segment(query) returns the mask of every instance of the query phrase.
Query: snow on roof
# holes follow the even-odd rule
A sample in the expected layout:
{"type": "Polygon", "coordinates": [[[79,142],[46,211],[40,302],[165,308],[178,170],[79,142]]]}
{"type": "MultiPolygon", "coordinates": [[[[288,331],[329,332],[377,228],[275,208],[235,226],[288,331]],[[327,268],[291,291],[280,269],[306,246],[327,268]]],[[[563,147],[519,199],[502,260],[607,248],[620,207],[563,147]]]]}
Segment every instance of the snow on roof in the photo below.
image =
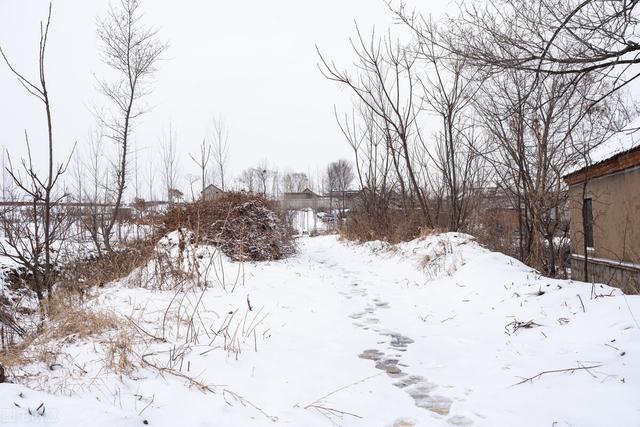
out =
{"type": "Polygon", "coordinates": [[[205,189],[201,191],[201,193],[211,188],[219,192],[223,192],[223,190],[218,187],[217,186],[213,184],[210,184],[206,186],[205,189]]]}
{"type": "MultiPolygon", "coordinates": [[[[614,134],[606,141],[590,150],[588,165],[591,166],[605,161],[616,155],[630,150],[636,147],[640,146],[640,117],[633,120],[620,131],[614,134]]],[[[569,168],[565,175],[571,174],[580,170],[587,166],[584,161],[582,161],[569,168]]]]}

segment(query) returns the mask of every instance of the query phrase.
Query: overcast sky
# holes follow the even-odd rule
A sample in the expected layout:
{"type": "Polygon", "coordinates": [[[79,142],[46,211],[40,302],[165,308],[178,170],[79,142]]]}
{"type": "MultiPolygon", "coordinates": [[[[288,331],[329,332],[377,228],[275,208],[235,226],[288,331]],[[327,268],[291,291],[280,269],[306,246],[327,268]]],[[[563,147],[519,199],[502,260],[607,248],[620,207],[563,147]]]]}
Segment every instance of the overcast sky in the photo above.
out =
{"type": "MultiPolygon", "coordinates": [[[[195,151],[210,127],[213,115],[222,115],[231,129],[231,168],[236,173],[265,159],[281,169],[291,169],[315,174],[329,162],[340,157],[351,159],[351,153],[338,131],[333,114],[334,104],[343,109],[350,105],[350,94],[322,77],[318,71],[315,44],[329,57],[346,66],[353,62],[347,38],[354,34],[354,19],[365,31],[375,25],[377,31],[385,30],[393,24],[384,0],[326,0],[315,2],[295,0],[257,0],[241,1],[195,0],[172,1],[146,0],[143,4],[146,22],[159,28],[161,37],[170,44],[156,75],[153,94],[145,101],[154,108],[136,124],[134,137],[142,162],[158,161],[159,140],[170,121],[177,134],[182,176],[198,171],[187,155],[195,151]]],[[[77,140],[81,150],[95,121],[91,111],[102,102],[96,90],[96,77],[105,74],[99,59],[99,46],[96,36],[96,20],[107,10],[108,0],[54,0],[47,63],[47,77],[52,100],[55,140],[61,158],[77,140]]],[[[41,105],[26,93],[4,65],[0,63],[0,143],[15,156],[24,152],[24,129],[28,131],[37,157],[42,160],[45,124],[41,105]]],[[[18,69],[35,78],[40,19],[46,18],[47,0],[0,0],[0,44],[18,69]]],[[[441,0],[437,2],[420,2],[421,12],[440,14],[451,1],[441,0]]]]}

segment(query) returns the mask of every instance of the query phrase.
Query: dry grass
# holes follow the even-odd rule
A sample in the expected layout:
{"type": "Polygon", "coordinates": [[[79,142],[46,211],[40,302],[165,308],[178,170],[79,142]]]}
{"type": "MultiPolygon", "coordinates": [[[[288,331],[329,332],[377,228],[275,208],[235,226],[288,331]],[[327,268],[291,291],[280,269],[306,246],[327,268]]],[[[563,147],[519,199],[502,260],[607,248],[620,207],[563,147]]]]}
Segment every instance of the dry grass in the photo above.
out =
{"type": "Polygon", "coordinates": [[[354,212],[348,217],[346,222],[340,229],[340,237],[347,240],[362,242],[377,240],[381,240],[394,244],[415,239],[426,233],[426,229],[423,224],[423,219],[421,213],[417,211],[407,212],[397,210],[388,212],[387,217],[375,217],[370,215],[365,212],[354,212]]]}
{"type": "Polygon", "coordinates": [[[146,240],[133,242],[126,249],[110,253],[104,253],[102,257],[76,261],[65,267],[59,278],[59,280],[62,285],[62,289],[80,292],[84,292],[96,286],[101,287],[108,283],[119,280],[127,276],[135,269],[145,264],[153,257],[155,246],[155,239],[150,239],[146,240]]]}
{"type": "Polygon", "coordinates": [[[419,227],[419,230],[418,239],[423,240],[427,239],[429,237],[443,233],[441,229],[437,227],[433,228],[425,227],[419,227]]]}
{"type": "Polygon", "coordinates": [[[96,310],[92,307],[88,307],[87,304],[79,305],[77,298],[72,297],[70,298],[59,298],[51,304],[49,312],[50,319],[47,325],[43,326],[40,336],[50,340],[65,339],[63,340],[76,339],[81,339],[101,333],[105,331],[115,329],[120,325],[120,321],[114,313],[96,310]]]}
{"type": "Polygon", "coordinates": [[[121,320],[113,313],[97,310],[87,304],[80,303],[78,295],[60,294],[47,305],[48,313],[48,319],[33,333],[24,337],[20,343],[0,353],[0,364],[7,368],[20,366],[35,362],[41,362],[50,366],[55,363],[60,348],[65,345],[121,327],[121,320]]]}
{"type": "Polygon", "coordinates": [[[130,374],[135,370],[135,366],[133,362],[134,354],[134,331],[129,328],[121,328],[114,340],[109,341],[105,343],[105,353],[106,357],[105,364],[107,368],[113,372],[121,374],[130,374]]]}

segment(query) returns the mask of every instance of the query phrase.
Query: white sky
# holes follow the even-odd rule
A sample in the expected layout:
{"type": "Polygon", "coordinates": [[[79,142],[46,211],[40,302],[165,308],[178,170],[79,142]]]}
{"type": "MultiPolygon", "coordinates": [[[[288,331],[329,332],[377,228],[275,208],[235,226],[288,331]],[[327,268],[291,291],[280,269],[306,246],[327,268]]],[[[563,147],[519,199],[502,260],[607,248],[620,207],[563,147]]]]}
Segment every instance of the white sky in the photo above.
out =
{"type": "MultiPolygon", "coordinates": [[[[194,153],[205,135],[214,115],[222,115],[231,129],[230,163],[234,174],[265,159],[281,169],[299,170],[314,175],[329,162],[341,157],[351,160],[351,152],[339,133],[333,114],[333,106],[349,108],[351,95],[319,74],[314,44],[318,44],[325,55],[348,67],[352,60],[348,38],[354,34],[354,19],[365,32],[375,25],[377,31],[385,31],[393,22],[384,0],[327,0],[312,2],[296,0],[250,0],[246,1],[192,0],[174,1],[142,0],[147,22],[160,28],[160,36],[171,44],[157,72],[154,93],[146,100],[154,108],[139,120],[134,135],[136,145],[141,149],[140,162],[156,162],[159,171],[159,139],[171,120],[178,135],[181,175],[198,172],[187,153],[194,153]]],[[[96,34],[96,20],[107,8],[108,0],[54,0],[47,63],[47,74],[53,109],[55,141],[60,153],[68,153],[76,140],[81,149],[95,121],[91,108],[103,102],[95,88],[95,76],[103,74],[96,34]]],[[[41,105],[26,93],[2,62],[0,66],[0,143],[16,157],[24,153],[24,130],[28,130],[36,158],[42,160],[45,146],[45,122],[41,105]]],[[[48,2],[41,0],[0,0],[0,44],[18,69],[35,78],[40,19],[45,19],[48,2]]],[[[422,13],[440,14],[449,0],[417,3],[422,13]]]]}

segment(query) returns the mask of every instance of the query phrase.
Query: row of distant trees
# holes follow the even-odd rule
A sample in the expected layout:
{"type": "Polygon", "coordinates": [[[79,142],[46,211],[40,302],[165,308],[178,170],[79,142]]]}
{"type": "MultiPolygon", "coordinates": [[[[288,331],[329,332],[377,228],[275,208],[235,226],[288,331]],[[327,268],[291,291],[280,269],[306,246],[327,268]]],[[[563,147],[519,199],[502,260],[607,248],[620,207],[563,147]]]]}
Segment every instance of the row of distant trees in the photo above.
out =
{"type": "Polygon", "coordinates": [[[270,166],[266,161],[242,171],[236,181],[235,189],[258,193],[277,199],[285,192],[301,192],[307,188],[322,194],[349,190],[354,181],[353,165],[345,159],[340,159],[329,164],[324,171],[320,171],[314,178],[303,172],[279,171],[277,167],[270,166]]]}
{"type": "MultiPolygon", "coordinates": [[[[141,184],[146,178],[149,198],[153,198],[155,176],[157,172],[148,154],[144,163],[138,161],[141,149],[133,144],[136,126],[148,110],[144,99],[151,93],[158,64],[168,45],[159,35],[158,30],[143,23],[140,0],[115,0],[104,17],[98,20],[97,35],[101,45],[101,56],[110,73],[108,78],[97,80],[105,103],[95,111],[95,129],[87,140],[62,157],[56,144],[54,132],[55,117],[47,85],[47,50],[52,20],[52,8],[50,4],[46,20],[41,22],[36,79],[29,79],[30,71],[16,69],[9,55],[0,47],[0,54],[6,65],[29,95],[42,104],[47,132],[47,143],[36,142],[37,150],[46,145],[46,168],[42,169],[35,165],[31,154],[33,147],[25,130],[25,158],[17,159],[3,155],[3,201],[17,202],[0,207],[2,234],[0,241],[0,255],[10,258],[21,267],[24,276],[31,282],[45,313],[45,302],[51,299],[58,264],[63,253],[62,248],[79,228],[89,235],[98,256],[114,252],[113,242],[129,196],[134,195],[134,208],[140,210],[146,207],[141,184]],[[68,211],[68,202],[82,202],[82,215],[71,216],[68,211]],[[73,220],[82,222],[78,227],[72,227],[73,220]]],[[[329,173],[313,182],[306,174],[297,172],[281,172],[264,164],[245,170],[235,179],[229,176],[230,129],[221,117],[215,117],[198,151],[188,156],[198,173],[181,176],[178,151],[178,133],[170,123],[159,139],[159,169],[165,193],[158,198],[173,201],[189,199],[179,188],[185,177],[191,199],[195,200],[208,184],[215,183],[223,190],[242,189],[274,197],[283,192],[301,191],[312,185],[334,191],[344,188],[345,180],[336,180],[330,165],[329,173]]]]}
{"type": "MultiPolygon", "coordinates": [[[[99,254],[103,251],[113,252],[112,241],[115,226],[125,203],[125,193],[132,180],[131,173],[132,136],[136,124],[147,110],[143,99],[150,93],[157,64],[168,45],[159,38],[157,29],[148,27],[141,21],[140,0],[121,0],[111,5],[107,15],[98,21],[97,34],[102,46],[102,59],[110,71],[110,77],[99,81],[99,88],[104,98],[104,108],[95,114],[100,133],[86,146],[88,154],[82,161],[84,174],[78,177],[77,200],[90,200],[93,211],[82,217],[99,254]],[[102,139],[112,140],[115,150],[110,157],[105,154],[102,139]]],[[[25,90],[42,104],[47,126],[46,167],[43,171],[35,165],[32,159],[32,145],[25,130],[26,157],[16,160],[7,155],[6,170],[10,178],[10,197],[24,205],[3,208],[2,216],[3,238],[0,242],[0,255],[10,258],[22,267],[23,273],[31,281],[39,301],[50,300],[55,279],[55,267],[65,241],[70,237],[69,215],[60,208],[60,203],[71,201],[68,189],[63,187],[62,180],[70,165],[73,151],[62,160],[56,146],[53,129],[55,120],[48,91],[46,57],[52,14],[51,4],[46,21],[40,24],[37,79],[32,80],[25,76],[32,73],[16,69],[5,51],[0,47],[3,60],[25,90]]]]}
{"type": "Polygon", "coordinates": [[[459,9],[459,15],[437,22],[401,4],[390,4],[390,13],[411,36],[405,40],[386,34],[365,33],[357,26],[352,40],[354,66],[342,69],[319,50],[320,70],[325,77],[349,89],[355,100],[352,111],[336,114],[337,121],[354,154],[357,179],[364,190],[364,213],[371,224],[384,231],[402,218],[416,218],[415,225],[481,233],[487,228],[480,220],[492,208],[482,201],[489,187],[496,187],[518,216],[515,256],[553,276],[557,273],[559,252],[556,238],[565,231],[564,214],[567,204],[567,189],[561,177],[575,165],[589,161],[589,152],[629,121],[630,112],[621,90],[637,76],[638,48],[633,36],[639,27],[635,2],[603,2],[595,0],[501,0],[459,9]],[[436,118],[439,124],[435,130],[425,129],[426,117],[436,118]]]}

